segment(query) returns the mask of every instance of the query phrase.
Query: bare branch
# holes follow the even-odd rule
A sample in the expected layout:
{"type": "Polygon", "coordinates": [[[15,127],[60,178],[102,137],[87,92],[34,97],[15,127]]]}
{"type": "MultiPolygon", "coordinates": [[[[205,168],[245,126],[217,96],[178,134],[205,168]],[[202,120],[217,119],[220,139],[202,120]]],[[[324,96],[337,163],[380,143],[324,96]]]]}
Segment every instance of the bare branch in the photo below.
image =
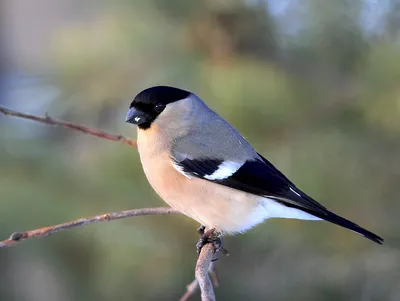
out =
{"type": "Polygon", "coordinates": [[[113,134],[98,130],[90,128],[84,125],[81,125],[55,119],[51,117],[46,114],[46,115],[42,117],[23,113],[11,110],[0,106],[0,113],[5,115],[17,117],[31,120],[50,125],[58,126],[75,130],[90,135],[98,137],[104,139],[123,143],[130,146],[137,147],[136,141],[130,140],[121,135],[113,134]]]}
{"type": "Polygon", "coordinates": [[[210,264],[209,269],[209,273],[213,282],[215,288],[220,286],[220,280],[218,271],[217,266],[217,260],[213,260],[210,264]]]}
{"type": "MultiPolygon", "coordinates": [[[[187,290],[184,295],[183,295],[179,301],[187,301],[194,295],[198,292],[199,288],[199,283],[196,278],[191,282],[191,283],[187,285],[187,290]]],[[[216,260],[214,260],[210,263],[208,271],[211,277],[215,287],[218,287],[220,283],[219,276],[217,270],[216,260]]]]}
{"type": "Polygon", "coordinates": [[[117,212],[112,212],[94,216],[86,218],[81,218],[73,221],[60,224],[37,229],[24,232],[16,232],[11,235],[9,239],[0,242],[0,248],[8,247],[20,242],[36,237],[42,237],[46,236],[65,230],[71,229],[88,225],[100,222],[109,221],[130,217],[150,215],[158,215],[181,214],[180,212],[174,209],[166,207],[160,207],[156,208],[146,208],[129,210],[117,212]]]}
{"type": "Polygon", "coordinates": [[[195,277],[197,281],[200,288],[201,294],[201,301],[216,301],[212,283],[208,274],[210,265],[212,262],[215,253],[213,245],[209,243],[205,245],[202,249],[196,264],[195,273],[195,277]]]}
{"type": "Polygon", "coordinates": [[[181,297],[179,301],[187,301],[189,300],[191,296],[195,295],[199,289],[199,287],[197,279],[194,279],[191,283],[187,285],[187,290],[183,296],[181,297]]]}

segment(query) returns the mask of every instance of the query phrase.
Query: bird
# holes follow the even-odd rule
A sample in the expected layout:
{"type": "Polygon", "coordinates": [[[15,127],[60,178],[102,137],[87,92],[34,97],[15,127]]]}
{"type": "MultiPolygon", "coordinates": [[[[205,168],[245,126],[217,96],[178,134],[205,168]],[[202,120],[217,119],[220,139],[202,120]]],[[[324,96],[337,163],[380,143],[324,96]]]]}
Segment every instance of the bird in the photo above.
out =
{"type": "Polygon", "coordinates": [[[255,150],[233,126],[211,109],[195,94],[179,88],[168,86],[154,86],[137,93],[130,105],[124,122],[137,126],[137,145],[141,163],[145,174],[150,184],[155,191],[168,205],[200,223],[199,233],[202,235],[197,245],[198,253],[206,243],[213,242],[216,249],[222,249],[221,240],[223,236],[243,233],[270,218],[288,218],[304,220],[324,220],[351,230],[379,244],[383,244],[383,238],[348,220],[332,212],[302,191],[270,162],[255,150]]]}

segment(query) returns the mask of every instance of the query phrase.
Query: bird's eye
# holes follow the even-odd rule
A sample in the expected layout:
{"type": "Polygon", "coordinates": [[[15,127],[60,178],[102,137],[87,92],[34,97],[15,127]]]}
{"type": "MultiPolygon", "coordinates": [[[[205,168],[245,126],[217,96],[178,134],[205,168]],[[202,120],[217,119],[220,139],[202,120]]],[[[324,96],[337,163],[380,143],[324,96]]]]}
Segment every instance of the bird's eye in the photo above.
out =
{"type": "Polygon", "coordinates": [[[164,104],[158,103],[160,104],[156,104],[154,108],[156,112],[160,113],[161,112],[164,110],[165,106],[164,104]]]}

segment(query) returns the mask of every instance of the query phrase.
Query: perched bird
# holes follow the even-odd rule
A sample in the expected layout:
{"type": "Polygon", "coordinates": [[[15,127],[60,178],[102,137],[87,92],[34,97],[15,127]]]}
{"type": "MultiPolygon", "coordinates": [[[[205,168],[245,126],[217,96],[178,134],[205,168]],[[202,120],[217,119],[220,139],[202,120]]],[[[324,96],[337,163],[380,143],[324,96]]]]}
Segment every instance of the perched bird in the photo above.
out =
{"type": "Polygon", "coordinates": [[[266,159],[258,153],[253,148],[237,130],[211,109],[197,95],[181,89],[165,86],[155,86],[142,91],[131,102],[125,121],[138,126],[137,143],[141,161],[146,176],[152,187],[162,199],[172,207],[195,220],[209,230],[200,242],[207,243],[212,230],[217,238],[226,234],[242,233],[269,218],[290,218],[306,220],[325,220],[354,231],[379,244],[384,243],[382,238],[352,222],[333,213],[303,192],[266,159]]]}

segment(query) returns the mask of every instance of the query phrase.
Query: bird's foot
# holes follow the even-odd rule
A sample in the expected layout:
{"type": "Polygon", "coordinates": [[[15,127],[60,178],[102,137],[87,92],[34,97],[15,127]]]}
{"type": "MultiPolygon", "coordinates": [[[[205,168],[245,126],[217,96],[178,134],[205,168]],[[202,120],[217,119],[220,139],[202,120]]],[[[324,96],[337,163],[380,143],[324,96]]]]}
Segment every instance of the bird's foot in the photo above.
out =
{"type": "Polygon", "coordinates": [[[198,230],[198,232],[201,236],[197,244],[196,243],[197,253],[200,254],[201,250],[206,244],[210,243],[212,244],[214,248],[214,252],[215,252],[219,251],[225,255],[229,255],[229,252],[224,248],[223,247],[221,233],[217,232],[216,229],[213,228],[206,231],[204,226],[201,226],[198,230]]]}

